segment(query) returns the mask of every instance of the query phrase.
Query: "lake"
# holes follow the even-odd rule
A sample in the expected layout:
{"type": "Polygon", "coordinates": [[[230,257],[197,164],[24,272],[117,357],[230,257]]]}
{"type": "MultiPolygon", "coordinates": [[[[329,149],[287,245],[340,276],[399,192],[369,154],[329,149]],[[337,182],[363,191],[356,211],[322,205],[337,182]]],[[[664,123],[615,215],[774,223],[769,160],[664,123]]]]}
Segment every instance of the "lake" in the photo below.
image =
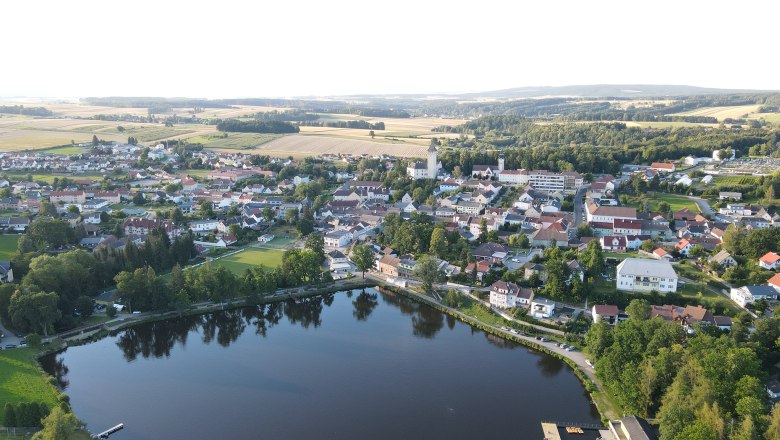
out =
{"type": "Polygon", "coordinates": [[[571,368],[558,359],[480,331],[430,307],[389,292],[367,289],[319,297],[140,325],[101,340],[45,357],[42,362],[69,396],[75,413],[94,434],[122,422],[126,427],[111,439],[420,439],[542,438],[541,419],[599,424],[599,415],[571,368]]]}

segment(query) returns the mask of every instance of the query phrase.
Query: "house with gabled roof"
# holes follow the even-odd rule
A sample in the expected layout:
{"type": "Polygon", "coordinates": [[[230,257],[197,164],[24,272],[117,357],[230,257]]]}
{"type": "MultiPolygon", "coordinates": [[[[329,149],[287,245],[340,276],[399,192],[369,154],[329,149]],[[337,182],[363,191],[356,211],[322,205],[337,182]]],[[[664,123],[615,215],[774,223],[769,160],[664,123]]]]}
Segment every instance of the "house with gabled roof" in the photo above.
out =
{"type": "Polygon", "coordinates": [[[770,270],[775,270],[780,264],[780,255],[774,252],[768,252],[759,259],[759,265],[763,268],[770,270]]]}

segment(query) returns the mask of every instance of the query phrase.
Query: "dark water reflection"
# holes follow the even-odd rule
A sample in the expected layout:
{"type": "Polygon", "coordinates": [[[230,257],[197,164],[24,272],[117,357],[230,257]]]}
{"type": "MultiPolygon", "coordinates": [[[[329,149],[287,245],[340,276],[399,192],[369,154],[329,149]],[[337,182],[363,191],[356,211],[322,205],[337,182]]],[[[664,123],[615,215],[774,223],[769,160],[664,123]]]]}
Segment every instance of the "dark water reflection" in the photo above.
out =
{"type": "Polygon", "coordinates": [[[465,325],[429,307],[408,300],[394,294],[368,289],[358,291],[141,325],[88,345],[44,358],[44,367],[69,394],[76,413],[95,432],[123,421],[127,427],[111,439],[208,438],[331,439],[498,438],[541,438],[540,419],[598,422],[598,416],[572,371],[561,361],[465,325]]]}

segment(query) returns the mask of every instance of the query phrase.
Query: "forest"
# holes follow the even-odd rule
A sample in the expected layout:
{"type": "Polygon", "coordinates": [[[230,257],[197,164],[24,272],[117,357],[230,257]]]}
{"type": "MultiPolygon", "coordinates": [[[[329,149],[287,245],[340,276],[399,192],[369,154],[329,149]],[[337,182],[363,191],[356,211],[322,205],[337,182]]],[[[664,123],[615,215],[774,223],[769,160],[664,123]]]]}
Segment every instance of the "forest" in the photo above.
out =
{"type": "Polygon", "coordinates": [[[49,110],[43,107],[26,107],[22,105],[0,105],[0,113],[10,114],[14,114],[32,116],[51,116],[53,113],[49,110]]]}
{"type": "Polygon", "coordinates": [[[287,122],[281,121],[242,121],[235,119],[227,119],[223,120],[219,120],[216,124],[217,131],[228,132],[263,133],[297,133],[300,131],[297,126],[287,122]]]}
{"type": "Polygon", "coordinates": [[[731,332],[724,332],[713,326],[694,326],[693,334],[688,334],[680,323],[651,318],[651,307],[645,300],[633,300],[625,310],[631,318],[612,327],[603,322],[591,326],[586,335],[587,352],[595,363],[596,374],[626,412],[657,419],[662,440],[731,440],[780,439],[780,406],[773,411],[763,384],[767,371],[780,360],[780,318],[765,317],[752,320],[745,314],[733,324],[731,332]],[[747,331],[750,324],[755,328],[754,332],[747,331]]]}
{"type": "Polygon", "coordinates": [[[738,156],[745,156],[752,148],[757,146],[771,156],[777,155],[780,148],[780,133],[763,129],[745,129],[685,127],[679,128],[650,128],[628,127],[622,122],[583,124],[536,124],[526,118],[518,116],[486,116],[455,127],[439,127],[439,131],[469,134],[474,138],[464,137],[442,140],[443,153],[439,156],[445,169],[458,170],[465,175],[470,173],[474,164],[496,164],[498,154],[505,154],[507,169],[545,169],[553,171],[577,171],[581,173],[619,173],[622,164],[646,164],[654,161],[675,160],[691,155],[711,157],[713,151],[729,147],[736,150],[738,156]]]}

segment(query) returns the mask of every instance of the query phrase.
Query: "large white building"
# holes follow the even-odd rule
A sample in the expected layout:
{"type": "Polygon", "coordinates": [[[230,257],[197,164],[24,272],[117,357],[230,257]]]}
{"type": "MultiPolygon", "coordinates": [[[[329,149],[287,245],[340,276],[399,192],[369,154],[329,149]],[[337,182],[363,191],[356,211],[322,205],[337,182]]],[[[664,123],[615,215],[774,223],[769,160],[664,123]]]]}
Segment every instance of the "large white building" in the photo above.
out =
{"type": "Polygon", "coordinates": [[[438,166],[437,151],[435,147],[432,143],[427,151],[428,155],[426,163],[420,162],[414,162],[409,164],[407,168],[407,175],[414,179],[436,179],[438,172],[439,164],[438,166]]]}
{"type": "Polygon", "coordinates": [[[675,292],[677,288],[678,277],[669,261],[660,260],[633,258],[627,258],[617,266],[616,286],[618,290],[640,291],[675,292]]]}
{"type": "Polygon", "coordinates": [[[498,280],[490,287],[490,305],[501,308],[509,308],[518,306],[527,307],[533,297],[533,293],[531,289],[521,287],[514,283],[498,280]]]}
{"type": "Polygon", "coordinates": [[[600,206],[590,200],[586,207],[586,219],[588,223],[595,222],[614,223],[615,219],[630,220],[636,220],[637,216],[636,209],[627,207],[604,206],[600,206]]]}
{"type": "Polygon", "coordinates": [[[498,177],[499,182],[523,185],[531,185],[533,188],[541,191],[574,193],[582,187],[584,183],[583,177],[578,172],[569,172],[557,173],[544,170],[502,170],[498,177]]]}

